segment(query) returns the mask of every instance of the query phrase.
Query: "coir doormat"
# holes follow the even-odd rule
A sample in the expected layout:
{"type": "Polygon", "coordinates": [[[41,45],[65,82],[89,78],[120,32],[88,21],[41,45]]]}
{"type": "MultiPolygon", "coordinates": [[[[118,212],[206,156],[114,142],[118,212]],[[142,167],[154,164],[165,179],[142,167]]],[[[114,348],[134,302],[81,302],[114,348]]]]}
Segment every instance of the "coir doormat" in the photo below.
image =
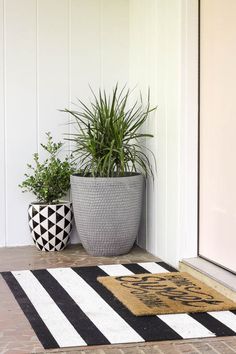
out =
{"type": "Polygon", "coordinates": [[[118,299],[136,316],[169,314],[195,312],[202,312],[228,310],[236,310],[236,303],[235,303],[187,273],[181,272],[172,272],[165,274],[161,273],[155,274],[148,274],[148,273],[129,276],[119,276],[115,277],[109,276],[103,277],[99,277],[98,281],[104,285],[118,299]]]}
{"type": "Polygon", "coordinates": [[[175,270],[164,262],[149,262],[145,263],[118,265],[108,265],[92,267],[61,268],[4,272],[2,275],[45,349],[125,343],[133,343],[149,341],[156,341],[236,335],[236,311],[221,311],[194,313],[158,315],[138,317],[134,315],[109,291],[103,285],[97,281],[97,277],[110,276],[123,276],[147,273],[166,273],[175,270]]]}

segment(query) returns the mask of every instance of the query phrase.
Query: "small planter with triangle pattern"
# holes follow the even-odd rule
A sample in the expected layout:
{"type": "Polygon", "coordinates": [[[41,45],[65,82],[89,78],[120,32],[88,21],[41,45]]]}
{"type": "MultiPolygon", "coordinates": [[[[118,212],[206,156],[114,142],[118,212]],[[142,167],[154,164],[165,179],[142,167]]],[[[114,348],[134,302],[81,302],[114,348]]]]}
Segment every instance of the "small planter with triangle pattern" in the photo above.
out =
{"type": "Polygon", "coordinates": [[[64,249],[67,245],[69,241],[72,228],[73,213],[72,208],[72,203],[67,201],[56,204],[50,204],[30,203],[28,210],[29,225],[32,237],[35,244],[38,249],[42,251],[60,251],[64,249]]]}

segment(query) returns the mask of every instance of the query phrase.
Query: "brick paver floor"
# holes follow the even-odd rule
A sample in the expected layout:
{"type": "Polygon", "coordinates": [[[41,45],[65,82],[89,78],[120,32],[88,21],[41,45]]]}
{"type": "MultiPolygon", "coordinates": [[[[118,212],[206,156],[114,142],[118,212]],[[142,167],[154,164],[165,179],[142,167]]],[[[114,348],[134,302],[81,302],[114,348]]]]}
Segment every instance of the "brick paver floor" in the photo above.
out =
{"type": "MultiPolygon", "coordinates": [[[[134,345],[123,345],[83,348],[63,350],[55,350],[45,351],[40,343],[26,318],[14,298],[1,276],[0,279],[0,354],[56,353],[73,354],[168,354],[173,354],[186,353],[191,354],[204,353],[209,354],[218,353],[227,354],[236,353],[236,337],[212,338],[197,340],[193,340],[157,342],[146,343],[134,345]]],[[[140,248],[136,247],[127,255],[119,257],[89,257],[80,245],[75,246],[70,246],[62,252],[54,253],[46,253],[40,252],[33,246],[0,249],[0,271],[47,268],[54,267],[60,267],[83,266],[118,263],[126,263],[152,261],[157,261],[158,259],[140,248]]]]}

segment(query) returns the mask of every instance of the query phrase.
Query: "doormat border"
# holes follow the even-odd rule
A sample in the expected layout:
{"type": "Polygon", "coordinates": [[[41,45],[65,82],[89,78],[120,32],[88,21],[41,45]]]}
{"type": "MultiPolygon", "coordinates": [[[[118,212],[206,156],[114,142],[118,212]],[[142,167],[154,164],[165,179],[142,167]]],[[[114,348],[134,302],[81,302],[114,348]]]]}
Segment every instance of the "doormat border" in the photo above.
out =
{"type": "Polygon", "coordinates": [[[173,314],[182,313],[191,313],[217,311],[236,310],[236,303],[188,273],[183,271],[179,272],[158,273],[154,274],[147,273],[125,276],[110,276],[98,277],[97,280],[106,288],[136,316],[173,314]]]}

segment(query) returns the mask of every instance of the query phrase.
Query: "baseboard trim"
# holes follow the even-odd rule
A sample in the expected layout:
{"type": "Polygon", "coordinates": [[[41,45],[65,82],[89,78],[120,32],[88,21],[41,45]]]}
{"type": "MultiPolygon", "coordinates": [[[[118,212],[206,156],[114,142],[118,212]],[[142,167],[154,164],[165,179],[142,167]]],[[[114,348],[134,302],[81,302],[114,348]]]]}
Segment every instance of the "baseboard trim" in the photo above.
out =
{"type": "Polygon", "coordinates": [[[196,258],[191,258],[182,260],[179,264],[179,271],[185,271],[194,276],[198,279],[201,280],[205,283],[221,293],[232,300],[236,302],[236,276],[233,274],[199,257],[194,257],[196,258]]]}

